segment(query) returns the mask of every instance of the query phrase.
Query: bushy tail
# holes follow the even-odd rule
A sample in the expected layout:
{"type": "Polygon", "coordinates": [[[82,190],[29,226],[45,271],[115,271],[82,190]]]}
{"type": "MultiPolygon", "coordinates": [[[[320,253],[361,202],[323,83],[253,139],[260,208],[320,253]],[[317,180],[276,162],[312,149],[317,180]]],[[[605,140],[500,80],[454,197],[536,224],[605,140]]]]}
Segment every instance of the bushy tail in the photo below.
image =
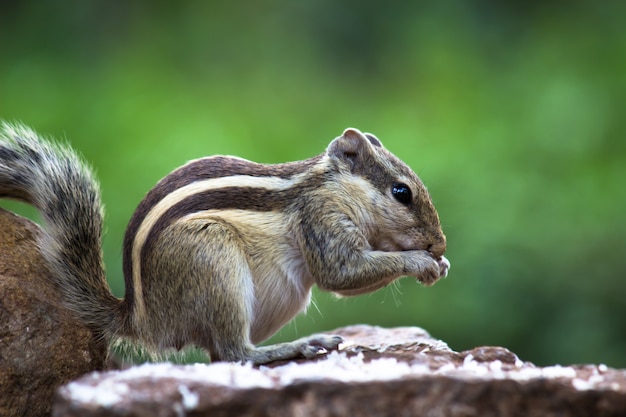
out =
{"type": "Polygon", "coordinates": [[[70,148],[42,140],[35,132],[23,126],[3,123],[0,128],[0,197],[16,199],[32,204],[39,209],[45,222],[46,233],[42,233],[39,242],[40,249],[63,296],[64,304],[100,336],[109,339],[116,334],[123,333],[124,316],[121,301],[112,295],[106,282],[102,258],[101,242],[103,222],[103,214],[98,184],[89,168],[70,148]]]}

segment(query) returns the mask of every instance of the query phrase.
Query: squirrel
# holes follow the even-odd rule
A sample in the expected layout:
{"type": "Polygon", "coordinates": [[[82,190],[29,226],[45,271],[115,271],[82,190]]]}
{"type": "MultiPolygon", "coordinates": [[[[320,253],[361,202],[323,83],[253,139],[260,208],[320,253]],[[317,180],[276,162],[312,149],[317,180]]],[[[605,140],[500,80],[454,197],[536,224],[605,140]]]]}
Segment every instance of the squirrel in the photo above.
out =
{"type": "Polygon", "coordinates": [[[40,211],[45,225],[38,244],[66,306],[104,342],[127,339],[159,352],[195,345],[204,349],[212,361],[237,361],[258,364],[301,357],[310,358],[324,352],[337,349],[343,338],[330,335],[314,335],[291,342],[259,347],[254,345],[267,339],[309,305],[312,286],[347,297],[376,291],[402,276],[411,276],[427,286],[447,275],[451,263],[443,256],[447,243],[435,208],[424,184],[408,166],[386,149],[375,136],[350,127],[330,143],[325,152],[307,160],[278,164],[261,164],[230,156],[211,156],[190,161],[161,179],[145,196],[130,220],[123,242],[124,299],[113,296],[107,284],[101,250],[103,215],[99,186],[91,169],[70,147],[42,138],[24,125],[3,123],[0,129],[0,196],[30,203],[40,211]]]}

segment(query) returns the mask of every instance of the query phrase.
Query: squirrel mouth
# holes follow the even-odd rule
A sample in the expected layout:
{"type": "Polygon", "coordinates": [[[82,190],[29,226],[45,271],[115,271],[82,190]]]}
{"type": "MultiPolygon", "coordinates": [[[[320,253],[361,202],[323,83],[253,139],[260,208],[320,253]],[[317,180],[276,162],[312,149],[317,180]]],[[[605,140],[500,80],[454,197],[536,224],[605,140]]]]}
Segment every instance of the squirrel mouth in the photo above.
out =
{"type": "Polygon", "coordinates": [[[398,252],[403,251],[424,250],[428,250],[413,239],[407,238],[388,237],[386,238],[379,238],[370,242],[373,249],[378,250],[385,252],[398,252]]]}
{"type": "Polygon", "coordinates": [[[404,250],[398,243],[391,239],[377,239],[375,240],[370,240],[370,244],[372,249],[385,252],[395,252],[404,250]]]}

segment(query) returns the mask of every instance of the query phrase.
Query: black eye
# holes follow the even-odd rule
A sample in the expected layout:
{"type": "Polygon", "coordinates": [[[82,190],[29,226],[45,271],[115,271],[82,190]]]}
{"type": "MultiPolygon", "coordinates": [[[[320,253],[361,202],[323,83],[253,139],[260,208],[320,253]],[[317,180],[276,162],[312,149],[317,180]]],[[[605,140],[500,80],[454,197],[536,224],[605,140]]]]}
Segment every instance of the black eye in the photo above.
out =
{"type": "Polygon", "coordinates": [[[398,201],[403,204],[407,205],[412,202],[412,193],[410,189],[406,184],[400,183],[394,183],[392,186],[392,194],[396,199],[398,201]]]}

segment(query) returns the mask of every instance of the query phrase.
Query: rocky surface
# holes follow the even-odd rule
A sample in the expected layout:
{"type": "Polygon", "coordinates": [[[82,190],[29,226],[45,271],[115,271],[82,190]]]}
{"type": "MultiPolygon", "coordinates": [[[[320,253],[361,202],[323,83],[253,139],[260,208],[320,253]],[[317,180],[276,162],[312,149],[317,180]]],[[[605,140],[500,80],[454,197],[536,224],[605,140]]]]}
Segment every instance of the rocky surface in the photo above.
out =
{"type": "Polygon", "coordinates": [[[181,366],[166,364],[143,365],[126,370],[91,374],[61,388],[58,393],[53,416],[266,416],[526,416],[611,416],[626,415],[626,371],[611,369],[601,365],[536,367],[503,348],[483,347],[463,352],[454,352],[443,342],[432,338],[420,328],[403,328],[387,329],[365,326],[354,326],[336,330],[347,339],[340,352],[333,352],[314,361],[297,361],[274,364],[270,367],[255,368],[249,365],[223,363],[181,366]]]}
{"type": "Polygon", "coordinates": [[[0,209],[0,416],[42,416],[50,414],[54,392],[60,386],[88,372],[104,368],[105,349],[94,342],[91,332],[83,326],[66,310],[60,306],[58,294],[50,282],[48,272],[36,246],[36,237],[41,231],[34,223],[0,209]]]}

